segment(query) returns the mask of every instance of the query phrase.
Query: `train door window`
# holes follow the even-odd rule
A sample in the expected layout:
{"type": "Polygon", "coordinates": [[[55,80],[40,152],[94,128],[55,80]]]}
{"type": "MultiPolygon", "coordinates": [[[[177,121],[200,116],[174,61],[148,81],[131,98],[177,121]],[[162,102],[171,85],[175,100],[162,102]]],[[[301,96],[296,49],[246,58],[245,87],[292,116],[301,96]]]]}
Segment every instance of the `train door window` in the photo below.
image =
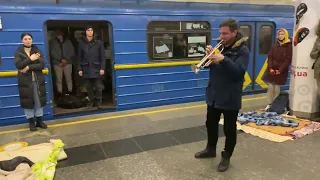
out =
{"type": "Polygon", "coordinates": [[[259,38],[260,36],[259,43],[259,54],[268,54],[271,49],[273,41],[273,32],[274,30],[272,26],[268,25],[264,25],[262,26],[261,26],[259,31],[260,33],[259,38]]]}
{"type": "Polygon", "coordinates": [[[251,45],[252,31],[252,27],[249,25],[241,25],[239,29],[240,33],[244,36],[249,38],[248,39],[247,41],[249,50],[251,51],[251,45]]]}
{"type": "Polygon", "coordinates": [[[112,38],[111,36],[112,28],[110,23],[105,21],[75,21],[51,20],[46,22],[47,34],[47,44],[49,57],[52,69],[52,80],[54,99],[53,98],[54,110],[54,114],[59,115],[86,111],[90,110],[84,106],[86,105],[78,106],[81,102],[88,102],[88,95],[84,79],[78,75],[78,65],[77,51],[79,42],[86,38],[84,29],[87,24],[92,25],[94,32],[94,38],[102,41],[105,49],[106,57],[106,65],[105,74],[103,79],[104,87],[103,94],[102,109],[115,109],[115,94],[113,85],[112,54],[110,51],[112,38]],[[68,59],[69,64],[71,64],[72,68],[66,68],[67,66],[62,64],[56,59],[53,58],[54,53],[70,52],[74,52],[73,56],[68,59]],[[53,46],[53,43],[62,44],[67,41],[71,42],[72,48],[70,46],[66,49],[61,50],[62,47],[67,48],[67,46],[53,46]],[[57,33],[61,34],[62,31],[63,38],[62,42],[58,40],[57,33]],[[68,73],[71,73],[72,82],[68,81],[68,73]],[[65,94],[69,94],[69,98],[65,98],[65,94]],[[68,105],[68,101],[75,107],[68,105]],[[71,95],[69,92],[72,86],[71,95]],[[62,69],[63,73],[60,73],[62,69]]]}
{"type": "Polygon", "coordinates": [[[194,21],[190,22],[180,21],[151,21],[147,27],[147,43],[148,55],[149,59],[153,61],[162,60],[176,60],[195,59],[199,59],[205,55],[205,50],[207,45],[211,44],[211,28],[209,23],[204,21],[194,21]]]}

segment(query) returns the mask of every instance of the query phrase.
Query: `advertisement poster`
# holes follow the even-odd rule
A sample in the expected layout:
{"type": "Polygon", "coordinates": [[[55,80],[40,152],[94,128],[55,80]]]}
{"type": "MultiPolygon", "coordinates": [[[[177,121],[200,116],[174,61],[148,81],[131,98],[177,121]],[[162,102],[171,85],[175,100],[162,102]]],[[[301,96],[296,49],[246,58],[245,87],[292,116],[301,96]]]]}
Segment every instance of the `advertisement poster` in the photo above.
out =
{"type": "Polygon", "coordinates": [[[171,36],[160,36],[156,37],[153,37],[153,57],[156,58],[171,58],[173,55],[173,37],[171,36]]]}
{"type": "Polygon", "coordinates": [[[192,37],[188,37],[188,57],[200,57],[205,56],[206,42],[206,36],[190,36],[192,37]]]}
{"type": "Polygon", "coordinates": [[[319,90],[317,86],[316,81],[314,78],[314,71],[312,67],[315,60],[310,58],[310,54],[315,42],[317,38],[316,32],[318,25],[320,17],[320,13],[319,9],[320,5],[320,0],[295,0],[295,22],[293,37],[292,36],[293,44],[293,56],[291,69],[290,86],[290,109],[293,110],[293,114],[298,116],[298,115],[303,113],[312,114],[319,111],[319,90]]]}

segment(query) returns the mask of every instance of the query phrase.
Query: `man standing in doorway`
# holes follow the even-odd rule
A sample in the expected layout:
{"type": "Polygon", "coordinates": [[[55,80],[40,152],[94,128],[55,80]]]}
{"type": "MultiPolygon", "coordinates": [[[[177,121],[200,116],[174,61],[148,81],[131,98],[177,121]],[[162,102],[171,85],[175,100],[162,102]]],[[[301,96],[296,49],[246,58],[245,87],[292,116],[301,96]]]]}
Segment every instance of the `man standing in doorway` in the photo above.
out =
{"type": "MultiPolygon", "coordinates": [[[[219,54],[214,54],[209,57],[211,64],[209,65],[210,71],[209,83],[206,92],[207,114],[206,125],[208,139],[206,149],[195,154],[195,158],[201,158],[216,157],[216,147],[218,139],[218,131],[221,114],[224,116],[224,132],[226,136],[225,147],[221,154],[222,158],[218,167],[218,171],[223,172],[227,170],[237,141],[237,128],[236,124],[239,111],[242,105],[242,92],[244,80],[244,76],[247,70],[249,59],[249,50],[246,44],[247,37],[243,37],[239,31],[237,22],[232,19],[228,19],[220,24],[220,41],[222,38],[224,48],[223,52],[219,54]]],[[[209,47],[206,51],[207,54],[212,52],[213,48],[209,47]]]]}
{"type": "Polygon", "coordinates": [[[72,42],[68,39],[63,37],[63,33],[59,30],[55,32],[56,38],[57,39],[53,39],[50,50],[50,52],[52,59],[52,64],[53,64],[56,76],[57,92],[58,90],[59,97],[62,97],[63,90],[62,86],[63,74],[65,77],[66,81],[68,90],[68,94],[72,93],[73,86],[72,79],[72,63],[74,56],[75,58],[75,53],[74,48],[72,42]]]}
{"type": "Polygon", "coordinates": [[[102,80],[102,76],[104,75],[105,71],[106,61],[105,54],[105,50],[103,44],[103,42],[94,38],[94,33],[92,25],[87,25],[85,29],[85,37],[79,42],[78,57],[78,63],[79,75],[85,79],[86,83],[86,88],[88,93],[89,99],[88,108],[93,108],[94,104],[99,108],[101,107],[102,99],[102,91],[104,87],[102,80]],[[94,91],[95,88],[95,93],[94,91]]]}

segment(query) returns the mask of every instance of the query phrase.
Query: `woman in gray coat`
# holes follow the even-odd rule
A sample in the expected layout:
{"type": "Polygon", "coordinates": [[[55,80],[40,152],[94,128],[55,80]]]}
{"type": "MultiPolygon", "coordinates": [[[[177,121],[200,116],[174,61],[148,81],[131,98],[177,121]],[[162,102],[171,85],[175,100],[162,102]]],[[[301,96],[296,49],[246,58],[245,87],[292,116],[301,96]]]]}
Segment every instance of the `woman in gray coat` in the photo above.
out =
{"type": "Polygon", "coordinates": [[[30,131],[37,131],[36,127],[39,127],[45,129],[47,128],[47,125],[42,122],[43,108],[46,104],[46,95],[45,78],[42,72],[45,66],[44,63],[44,57],[40,49],[36,46],[32,44],[32,35],[29,33],[22,33],[21,38],[23,45],[17,48],[14,56],[14,60],[16,67],[19,71],[18,72],[18,86],[20,98],[20,104],[23,109],[24,107],[25,115],[29,122],[30,131]],[[34,121],[34,117],[36,118],[36,122],[34,121]]]}

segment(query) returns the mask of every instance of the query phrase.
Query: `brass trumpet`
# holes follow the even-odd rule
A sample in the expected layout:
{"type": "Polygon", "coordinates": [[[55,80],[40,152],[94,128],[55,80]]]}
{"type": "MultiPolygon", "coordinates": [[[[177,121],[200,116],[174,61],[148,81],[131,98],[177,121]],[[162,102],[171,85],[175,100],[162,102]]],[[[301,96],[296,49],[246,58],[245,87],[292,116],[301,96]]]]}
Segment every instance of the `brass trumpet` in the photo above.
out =
{"type": "Polygon", "coordinates": [[[209,65],[212,62],[208,59],[214,52],[215,54],[218,50],[218,53],[221,53],[224,49],[223,45],[222,44],[223,40],[221,40],[213,49],[212,51],[203,58],[202,59],[199,64],[195,65],[191,65],[191,68],[194,73],[198,74],[198,73],[202,67],[203,69],[204,67],[209,65]],[[222,50],[219,50],[219,49],[222,45],[222,50]]]}

